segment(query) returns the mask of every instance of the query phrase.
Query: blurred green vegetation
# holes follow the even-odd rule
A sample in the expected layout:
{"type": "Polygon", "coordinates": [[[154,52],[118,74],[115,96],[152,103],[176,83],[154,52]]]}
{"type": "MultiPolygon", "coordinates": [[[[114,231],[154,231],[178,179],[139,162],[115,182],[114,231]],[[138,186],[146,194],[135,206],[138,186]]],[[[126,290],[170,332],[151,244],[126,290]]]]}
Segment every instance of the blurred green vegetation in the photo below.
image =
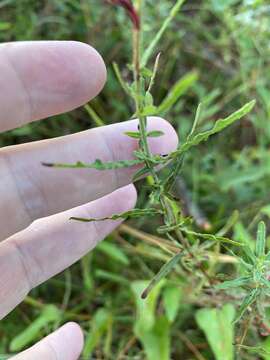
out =
{"type": "MultiPolygon", "coordinates": [[[[159,104],[173,84],[190,71],[197,71],[198,78],[165,117],[177,128],[180,139],[184,139],[192,125],[198,103],[203,102],[203,110],[199,126],[201,130],[208,129],[215,120],[236,110],[254,97],[257,101],[256,109],[243,120],[209,141],[194,149],[187,155],[183,173],[188,201],[202,212],[214,231],[220,231],[236,240],[253,242],[258,221],[263,218],[269,226],[270,208],[270,126],[269,122],[270,108],[270,5],[268,0],[187,0],[160,43],[161,64],[154,91],[155,102],[159,104]]],[[[156,360],[179,359],[217,359],[230,360],[234,358],[231,342],[233,332],[239,332],[231,326],[233,309],[228,298],[203,291],[201,281],[191,273],[187,275],[180,266],[154,290],[144,303],[139,297],[142,289],[168,258],[168,254],[153,243],[161,240],[148,236],[155,233],[155,220],[146,221],[130,222],[112,235],[92,253],[68,270],[33,290],[29,297],[0,324],[0,354],[18,350],[33,343],[67,320],[79,321],[86,334],[85,359],[143,359],[156,360]]],[[[108,81],[101,95],[91,103],[92,108],[107,123],[127,120],[133,112],[111,68],[114,60],[122,70],[130,60],[131,50],[129,24],[123,11],[115,9],[98,0],[1,0],[0,5],[0,42],[43,39],[76,40],[89,43],[99,50],[108,66],[108,81]]],[[[83,130],[96,125],[85,109],[81,108],[70,113],[28,125],[1,135],[1,146],[48,138],[83,130]]],[[[175,3],[171,0],[145,0],[146,5],[143,20],[145,31],[144,43],[148,44],[175,3]]],[[[217,247],[216,254],[207,264],[208,272],[233,275],[237,270],[232,257],[217,247]]],[[[265,341],[254,322],[247,334],[246,345],[260,347],[265,341]]],[[[143,206],[147,200],[147,185],[139,182],[139,205],[143,206]]],[[[246,348],[237,355],[239,359],[259,359],[258,355],[246,348]]],[[[264,355],[264,359],[270,359],[270,355],[264,355]]],[[[268,341],[264,347],[270,349],[268,341]]]]}

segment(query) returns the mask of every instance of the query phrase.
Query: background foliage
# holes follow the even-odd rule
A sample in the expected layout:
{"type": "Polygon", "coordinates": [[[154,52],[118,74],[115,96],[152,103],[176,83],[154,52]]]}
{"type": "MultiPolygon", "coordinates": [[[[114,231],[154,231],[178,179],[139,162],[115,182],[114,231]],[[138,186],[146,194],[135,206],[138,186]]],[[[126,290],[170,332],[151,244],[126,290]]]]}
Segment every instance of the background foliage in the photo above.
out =
{"type": "MultiPolygon", "coordinates": [[[[211,231],[231,236],[234,240],[246,242],[253,246],[258,221],[264,219],[269,224],[270,209],[269,192],[270,180],[269,127],[270,67],[269,61],[270,7],[267,0],[187,0],[159,45],[162,52],[161,67],[154,90],[155,102],[160,103],[169,89],[180,79],[189,74],[197,74],[169,113],[163,114],[177,129],[180,139],[185,139],[192,125],[198,103],[204,104],[199,126],[201,131],[209,129],[215,120],[236,110],[254,97],[257,101],[255,109],[245,119],[191,151],[187,155],[183,175],[185,186],[180,191],[200,228],[211,225],[211,231]]],[[[77,320],[85,331],[86,341],[84,359],[143,359],[156,360],[179,359],[258,359],[259,355],[246,347],[237,355],[232,345],[233,336],[238,334],[238,327],[231,325],[237,303],[218,293],[203,292],[201,282],[191,274],[187,277],[179,265],[167,280],[159,284],[144,303],[140,298],[141,291],[168,258],[168,254],[162,250],[164,239],[156,237],[156,219],[128,222],[76,265],[34,290],[24,302],[0,324],[0,354],[16,352],[36,341],[67,320],[77,320]]],[[[108,67],[108,82],[102,94],[91,103],[92,108],[107,124],[128,119],[133,111],[116,79],[111,65],[115,60],[122,69],[130,59],[131,50],[129,24],[123,11],[114,9],[99,0],[1,0],[0,41],[51,39],[64,40],[71,39],[90,43],[100,51],[108,67]]],[[[73,112],[11,131],[1,136],[1,146],[73,133],[95,126],[97,121],[82,107],[73,112]]],[[[144,14],[145,42],[150,42],[175,2],[170,0],[146,0],[146,9],[144,14]]],[[[214,274],[223,273],[225,278],[241,271],[231,255],[217,248],[215,254],[209,254],[208,270],[214,274]]],[[[245,344],[270,349],[270,341],[264,338],[254,322],[248,332],[245,344]]],[[[145,205],[148,191],[145,181],[138,184],[140,196],[138,202],[141,207],[145,205]]],[[[270,355],[263,353],[261,358],[270,359],[270,355]]]]}

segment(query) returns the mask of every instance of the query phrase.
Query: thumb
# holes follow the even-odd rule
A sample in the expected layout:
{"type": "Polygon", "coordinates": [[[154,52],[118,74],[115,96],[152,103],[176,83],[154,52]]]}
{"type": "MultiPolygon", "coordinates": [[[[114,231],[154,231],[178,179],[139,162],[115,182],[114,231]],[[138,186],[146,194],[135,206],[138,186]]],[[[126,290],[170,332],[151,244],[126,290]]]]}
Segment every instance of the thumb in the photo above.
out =
{"type": "Polygon", "coordinates": [[[83,347],[83,335],[82,331],[79,326],[75,323],[70,322],[66,324],[56,331],[40,341],[32,347],[25,351],[15,356],[11,360],[74,360],[78,360],[83,347]]]}

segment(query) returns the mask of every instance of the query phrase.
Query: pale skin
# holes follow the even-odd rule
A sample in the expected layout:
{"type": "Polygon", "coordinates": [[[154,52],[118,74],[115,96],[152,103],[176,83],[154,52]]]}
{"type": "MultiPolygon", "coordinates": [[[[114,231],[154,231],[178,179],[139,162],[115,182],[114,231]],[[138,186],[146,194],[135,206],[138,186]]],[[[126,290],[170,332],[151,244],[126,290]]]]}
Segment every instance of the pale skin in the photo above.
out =
{"type": "MultiPolygon", "coordinates": [[[[83,223],[69,220],[70,216],[99,218],[132,209],[136,202],[136,192],[132,183],[132,175],[138,168],[133,168],[103,172],[90,169],[58,169],[42,167],[41,162],[61,162],[70,163],[78,161],[91,162],[98,158],[104,161],[113,161],[133,158],[133,152],[137,147],[137,141],[124,135],[124,131],[137,131],[137,120],[127,121],[123,122],[53,139],[12,146],[0,149],[0,217],[1,221],[0,238],[0,318],[4,317],[23,300],[30,290],[63,270],[78,260],[119,225],[119,221],[107,221],[92,223],[83,223]]],[[[100,55],[91,46],[77,42],[52,42],[30,42],[0,44],[0,89],[0,131],[4,131],[22,126],[27,123],[71,110],[82,105],[97,95],[104,86],[106,79],[106,68],[100,55]]],[[[14,360],[75,360],[79,358],[83,345],[83,333],[76,323],[68,323],[27,350],[13,357],[14,360]]],[[[170,124],[161,118],[149,118],[149,129],[162,130],[166,135],[150,140],[151,151],[155,153],[166,154],[176,148],[178,140],[175,132],[170,124]]]]}

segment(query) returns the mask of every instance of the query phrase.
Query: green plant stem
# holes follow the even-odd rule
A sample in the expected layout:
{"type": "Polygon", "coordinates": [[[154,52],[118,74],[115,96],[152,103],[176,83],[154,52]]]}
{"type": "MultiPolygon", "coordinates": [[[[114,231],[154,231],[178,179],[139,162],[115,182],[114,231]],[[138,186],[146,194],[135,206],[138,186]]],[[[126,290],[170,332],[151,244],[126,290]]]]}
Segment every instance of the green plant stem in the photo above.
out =
{"type": "MultiPolygon", "coordinates": [[[[163,215],[165,224],[171,226],[177,225],[178,219],[168,197],[166,196],[167,192],[163,185],[161,186],[159,178],[150,159],[152,155],[150,151],[147,139],[147,117],[143,115],[144,107],[145,86],[142,80],[141,73],[141,39],[141,30],[133,28],[133,73],[135,88],[135,99],[136,115],[139,120],[139,129],[140,135],[139,146],[140,148],[146,156],[145,165],[153,179],[154,183],[153,187],[160,192],[159,200],[163,211],[163,215]]],[[[196,259],[196,258],[190,249],[190,244],[180,230],[175,230],[175,235],[192,258],[196,259]]],[[[174,174],[181,168],[182,162],[178,160],[174,174]]],[[[199,263],[199,268],[203,274],[209,279],[207,274],[199,263]]],[[[142,2],[138,1],[138,12],[141,13],[142,7],[142,2]]],[[[184,1],[178,1],[178,6],[180,7],[184,1]]],[[[171,234],[167,233],[169,239],[171,234]]],[[[167,181],[170,182],[170,177],[167,181]]]]}
{"type": "MultiPolygon", "coordinates": [[[[136,114],[139,120],[140,130],[140,145],[147,158],[151,158],[151,153],[148,145],[147,136],[147,118],[144,116],[142,116],[144,106],[142,92],[146,91],[142,87],[140,72],[141,68],[140,57],[140,39],[141,37],[140,30],[134,29],[133,32],[133,62],[134,78],[136,93],[135,100],[136,110],[136,114]]],[[[175,225],[177,223],[177,219],[175,217],[174,212],[171,206],[167,200],[165,194],[164,195],[161,190],[160,203],[164,212],[165,222],[171,225],[175,225]]],[[[153,166],[149,160],[145,160],[145,164],[153,178],[155,188],[160,188],[160,183],[158,175],[155,171],[153,166]]],[[[184,246],[185,248],[189,248],[189,244],[186,240],[182,235],[181,231],[177,231],[176,235],[184,246]]],[[[141,7],[137,10],[141,12],[141,7]]]]}
{"type": "MultiPolygon", "coordinates": [[[[148,145],[147,136],[147,118],[142,115],[144,106],[142,92],[142,83],[140,73],[140,31],[137,29],[133,29],[133,60],[134,78],[136,93],[135,99],[136,111],[136,115],[139,119],[140,143],[142,150],[149,159],[151,157],[151,153],[148,145]]],[[[145,160],[145,164],[153,178],[156,186],[159,184],[159,178],[149,160],[145,160]]]]}

